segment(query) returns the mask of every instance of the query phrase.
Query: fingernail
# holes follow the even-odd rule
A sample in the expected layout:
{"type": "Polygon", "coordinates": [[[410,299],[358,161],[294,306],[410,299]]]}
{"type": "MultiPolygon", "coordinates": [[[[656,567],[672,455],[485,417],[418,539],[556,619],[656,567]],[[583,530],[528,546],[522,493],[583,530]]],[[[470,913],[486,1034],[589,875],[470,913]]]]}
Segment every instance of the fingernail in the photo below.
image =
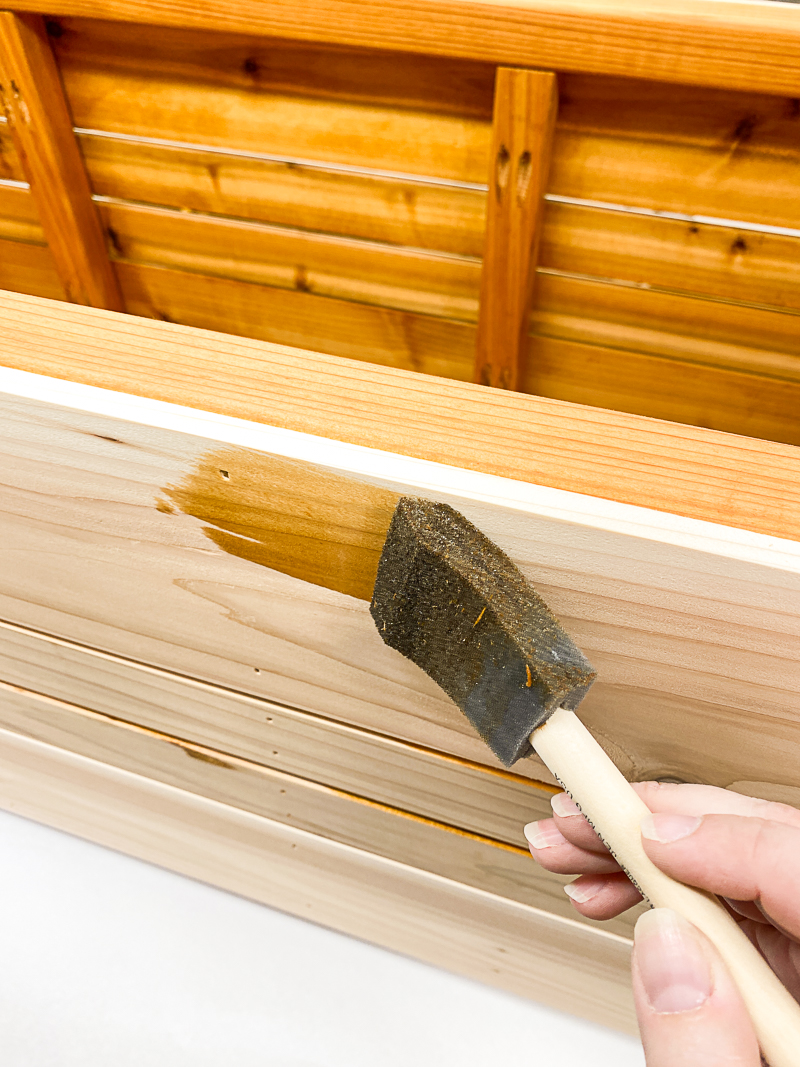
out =
{"type": "Polygon", "coordinates": [[[542,849],[562,845],[567,841],[551,820],[545,820],[530,823],[524,827],[524,834],[530,846],[537,849],[542,849]]]}
{"type": "Polygon", "coordinates": [[[579,807],[575,802],[566,792],[552,796],[551,801],[551,806],[553,811],[557,816],[564,817],[568,817],[581,814],[579,807]]]}
{"type": "Polygon", "coordinates": [[[678,1013],[695,1009],[704,1003],[712,993],[711,970],[693,926],[670,909],[653,909],[640,917],[636,925],[634,937],[636,966],[649,1004],[657,1013],[678,1013]]]}
{"type": "Polygon", "coordinates": [[[673,814],[661,813],[648,816],[643,819],[641,825],[641,834],[645,838],[663,843],[670,843],[690,835],[699,827],[702,821],[702,817],[673,814]]]}
{"type": "Polygon", "coordinates": [[[569,898],[577,903],[586,903],[598,894],[605,882],[601,879],[594,880],[578,881],[564,886],[564,891],[569,898]]]}

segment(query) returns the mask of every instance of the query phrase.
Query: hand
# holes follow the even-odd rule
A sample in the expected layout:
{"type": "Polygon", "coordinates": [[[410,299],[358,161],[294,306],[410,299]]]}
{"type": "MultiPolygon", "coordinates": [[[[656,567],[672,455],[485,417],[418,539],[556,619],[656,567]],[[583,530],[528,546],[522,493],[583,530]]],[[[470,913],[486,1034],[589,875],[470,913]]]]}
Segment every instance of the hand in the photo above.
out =
{"type": "MultiPolygon", "coordinates": [[[[800,811],[786,805],[767,802],[709,786],[648,783],[633,786],[653,813],[642,824],[643,847],[654,863],[675,879],[717,894],[790,992],[800,1000],[800,811]]],[[[654,909],[641,916],[636,925],[633,970],[634,995],[648,1067],[757,1067],[761,1062],[754,1034],[739,994],[713,946],[693,926],[668,909],[654,909]]],[[[547,871],[581,876],[565,888],[578,912],[591,919],[609,919],[642,899],[566,793],[552,797],[554,818],[531,824],[524,829],[534,857],[547,871]]]]}

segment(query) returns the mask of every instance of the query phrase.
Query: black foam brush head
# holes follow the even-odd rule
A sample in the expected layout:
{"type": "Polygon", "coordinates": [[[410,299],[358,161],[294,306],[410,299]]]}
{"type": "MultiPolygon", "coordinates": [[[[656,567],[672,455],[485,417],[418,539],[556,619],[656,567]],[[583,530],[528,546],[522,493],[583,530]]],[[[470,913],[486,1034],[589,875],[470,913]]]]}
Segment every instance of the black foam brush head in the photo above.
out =
{"type": "Polygon", "coordinates": [[[468,520],[449,506],[404,496],[397,504],[381,556],[370,611],[383,640],[422,668],[451,697],[506,767],[532,752],[528,736],[559,707],[575,709],[595,679],[595,671],[512,561],[468,520]]]}

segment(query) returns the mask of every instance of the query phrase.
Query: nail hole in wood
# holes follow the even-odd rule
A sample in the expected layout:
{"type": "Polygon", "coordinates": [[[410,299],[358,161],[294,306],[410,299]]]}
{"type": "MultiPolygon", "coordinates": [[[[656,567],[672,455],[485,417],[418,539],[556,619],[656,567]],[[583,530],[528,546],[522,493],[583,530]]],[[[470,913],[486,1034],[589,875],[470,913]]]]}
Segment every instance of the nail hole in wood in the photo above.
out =
{"type": "Polygon", "coordinates": [[[531,182],[532,166],[531,153],[526,150],[521,155],[518,162],[517,179],[517,199],[521,205],[527,197],[531,182]]]}
{"type": "Polygon", "coordinates": [[[219,472],[221,476],[224,480],[229,480],[230,478],[229,472],[226,470],[220,469],[219,472]]]}
{"type": "Polygon", "coordinates": [[[501,145],[497,157],[496,163],[495,186],[496,197],[499,203],[508,184],[510,167],[510,155],[505,145],[501,145]]]}

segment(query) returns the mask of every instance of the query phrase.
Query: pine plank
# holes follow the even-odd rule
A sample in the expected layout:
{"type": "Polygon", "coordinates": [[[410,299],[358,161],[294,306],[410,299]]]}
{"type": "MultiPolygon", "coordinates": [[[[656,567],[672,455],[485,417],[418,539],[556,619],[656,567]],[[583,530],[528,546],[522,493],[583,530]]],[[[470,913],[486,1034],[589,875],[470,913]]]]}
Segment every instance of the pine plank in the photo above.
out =
{"type": "Polygon", "coordinates": [[[635,1031],[628,978],[630,941],[440,877],[137,775],[3,731],[0,782],[0,804],[15,812],[280,909],[480,980],[631,1032],[635,1031]]]}
{"type": "Polygon", "coordinates": [[[483,257],[474,380],[485,385],[517,390],[525,354],[541,232],[544,194],[547,188],[553,133],[559,99],[555,74],[500,67],[497,72],[487,197],[485,246],[483,257]]]}
{"type": "MultiPolygon", "coordinates": [[[[787,5],[767,6],[721,0],[654,0],[644,11],[635,0],[608,0],[600,8],[594,0],[524,0],[475,3],[471,0],[403,0],[393,5],[391,22],[387,22],[385,7],[372,0],[315,0],[301,8],[285,0],[276,0],[267,6],[260,0],[240,0],[234,5],[213,0],[165,5],[155,0],[59,0],[49,13],[59,16],[76,16],[279,37],[463,58],[503,64],[641,77],[691,85],[728,87],[789,94],[800,92],[800,30],[796,10],[787,5]]],[[[34,0],[21,0],[19,10],[35,10],[34,0]]]]}
{"type": "MultiPolygon", "coordinates": [[[[447,826],[439,819],[423,818],[363,797],[285,773],[158,731],[148,730],[0,681],[0,728],[233,807],[335,841],[570,920],[576,916],[563,890],[567,878],[549,875],[532,862],[527,846],[507,846],[491,839],[447,826]]],[[[630,938],[638,910],[610,923],[582,922],[630,938]]],[[[540,793],[527,814],[532,818],[551,814],[547,796],[540,793]]]]}
{"type": "Polygon", "coordinates": [[[177,737],[190,738],[195,744],[296,777],[309,780],[484,837],[525,849],[522,825],[534,818],[546,815],[553,787],[516,774],[451,756],[332,719],[188,677],[24,627],[0,621],[0,677],[3,682],[57,701],[91,710],[111,719],[177,737]]]}
{"type": "Polygon", "coordinates": [[[25,181],[25,177],[5,116],[0,116],[0,180],[25,181]]]}
{"type": "Polygon", "coordinates": [[[105,241],[91,198],[91,193],[79,151],[72,132],[72,121],[64,95],[56,64],[49,46],[43,19],[39,16],[0,12],[0,74],[7,118],[54,262],[68,299],[77,303],[117,310],[123,308],[117,280],[105,249],[105,241]]]}
{"type": "Polygon", "coordinates": [[[42,245],[16,240],[0,239],[0,289],[9,290],[31,295],[38,298],[46,298],[56,300],[65,300],[65,293],[49,249],[42,245]]]}
{"type": "Polygon", "coordinates": [[[797,451],[791,446],[723,435],[692,426],[650,422],[634,416],[497,391],[313,353],[294,351],[251,339],[195,331],[187,327],[63,305],[21,295],[1,293],[2,365],[243,418],[348,442],[520,480],[650,508],[788,538],[800,536],[797,451]],[[169,365],[163,360],[164,347],[169,346],[169,365]]]}
{"type": "MultiPolygon", "coordinates": [[[[98,205],[116,256],[126,261],[206,274],[376,306],[467,321],[475,321],[480,264],[478,260],[392,247],[382,243],[350,240],[281,227],[113,202],[98,205]]],[[[326,318],[324,304],[314,321],[326,318]]],[[[309,332],[320,328],[309,322],[309,332]]]]}
{"type": "MultiPolygon", "coordinates": [[[[73,384],[24,379],[40,398],[29,401],[11,391],[15,377],[7,375],[3,416],[4,482],[0,536],[0,614],[7,620],[121,656],[487,766],[497,765],[462,715],[421,671],[382,644],[368,612],[369,586],[398,491],[449,500],[506,550],[533,582],[599,671],[599,679],[582,706],[582,715],[633,779],[666,777],[725,785],[747,781],[797,790],[797,725],[800,720],[800,565],[797,544],[679,518],[436,465],[248,424],[233,426],[207,412],[174,411],[114,394],[104,398],[73,384]],[[345,563],[333,574],[324,560],[336,558],[345,563]]],[[[729,439],[743,463],[729,471],[731,506],[748,492],[748,438],[729,439]]],[[[708,454],[707,501],[724,482],[725,451],[708,454]]],[[[716,435],[693,430],[694,477],[702,479],[702,444],[716,435]]],[[[660,457],[659,477],[673,486],[691,481],[660,457]]],[[[541,764],[533,758],[516,765],[521,776],[542,780],[541,764]]],[[[651,452],[667,424],[651,423],[651,452]]],[[[166,730],[150,717],[148,725],[192,739],[187,730],[166,730]]]]}

